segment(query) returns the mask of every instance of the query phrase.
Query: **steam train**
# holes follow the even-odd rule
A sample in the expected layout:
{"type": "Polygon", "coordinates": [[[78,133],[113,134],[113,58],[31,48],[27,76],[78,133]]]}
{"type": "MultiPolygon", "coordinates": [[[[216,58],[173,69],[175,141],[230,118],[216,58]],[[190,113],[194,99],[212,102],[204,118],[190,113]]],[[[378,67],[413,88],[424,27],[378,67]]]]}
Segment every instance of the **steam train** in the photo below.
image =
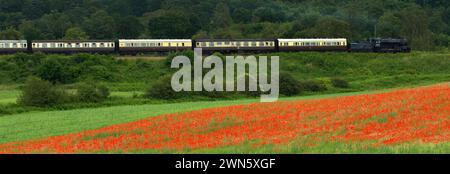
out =
{"type": "Polygon", "coordinates": [[[289,52],[312,51],[337,51],[360,52],[389,52],[393,53],[404,52],[410,52],[411,50],[406,39],[388,39],[376,38],[363,41],[353,42],[349,44],[347,38],[320,38],[304,39],[300,38],[298,39],[200,39],[196,40],[186,39],[130,39],[108,40],[87,40],[83,41],[69,40],[38,40],[34,41],[20,40],[0,40],[0,54],[10,54],[20,52],[32,52],[55,53],[67,54],[76,53],[103,53],[136,54],[152,52],[171,52],[188,50],[198,48],[202,48],[204,52],[221,52],[225,53],[232,52],[289,52]]]}

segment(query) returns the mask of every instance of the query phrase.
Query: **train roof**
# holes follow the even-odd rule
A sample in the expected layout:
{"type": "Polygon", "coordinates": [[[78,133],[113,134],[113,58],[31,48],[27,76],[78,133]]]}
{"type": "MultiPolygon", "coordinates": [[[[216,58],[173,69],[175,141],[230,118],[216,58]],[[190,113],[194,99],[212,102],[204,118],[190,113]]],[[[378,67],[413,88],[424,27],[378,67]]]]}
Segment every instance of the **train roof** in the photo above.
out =
{"type": "Polygon", "coordinates": [[[44,42],[51,43],[78,43],[76,42],[81,43],[98,42],[116,42],[113,40],[35,40],[31,42],[34,43],[40,43],[44,42]]]}
{"type": "Polygon", "coordinates": [[[193,40],[189,39],[119,39],[119,42],[190,42],[193,40]]]}
{"type": "Polygon", "coordinates": [[[299,38],[295,39],[278,39],[278,40],[283,42],[298,41],[308,42],[309,41],[343,41],[348,39],[345,38],[299,38]]]}
{"type": "Polygon", "coordinates": [[[23,43],[27,43],[27,40],[0,40],[0,43],[18,43],[16,42],[23,43]]]}
{"type": "Polygon", "coordinates": [[[229,42],[234,41],[275,41],[275,39],[271,38],[258,38],[256,39],[195,39],[195,41],[200,42],[226,42],[231,41],[229,42]]]}

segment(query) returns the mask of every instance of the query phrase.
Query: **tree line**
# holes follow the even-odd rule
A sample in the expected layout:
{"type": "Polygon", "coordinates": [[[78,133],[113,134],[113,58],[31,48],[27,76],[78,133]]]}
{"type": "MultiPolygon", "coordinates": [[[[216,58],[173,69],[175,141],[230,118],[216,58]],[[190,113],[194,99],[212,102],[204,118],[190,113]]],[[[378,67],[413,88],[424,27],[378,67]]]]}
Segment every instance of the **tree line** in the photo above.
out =
{"type": "Polygon", "coordinates": [[[71,40],[132,38],[263,38],[327,37],[344,37],[353,40],[362,40],[372,37],[400,37],[408,39],[414,49],[425,50],[436,49],[440,47],[449,47],[450,39],[450,1],[444,0],[308,0],[170,0],[0,0],[0,39],[25,39],[29,40],[50,39],[67,39],[71,40]]]}

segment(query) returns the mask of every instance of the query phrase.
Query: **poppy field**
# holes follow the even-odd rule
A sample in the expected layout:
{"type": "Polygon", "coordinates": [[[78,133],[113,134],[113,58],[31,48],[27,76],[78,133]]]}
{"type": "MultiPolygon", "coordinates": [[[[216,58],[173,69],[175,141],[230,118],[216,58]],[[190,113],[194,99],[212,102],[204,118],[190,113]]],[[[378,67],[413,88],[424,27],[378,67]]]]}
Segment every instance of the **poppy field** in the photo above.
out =
{"type": "Polygon", "coordinates": [[[450,87],[448,83],[431,86],[396,90],[382,93],[296,101],[282,101],[274,103],[258,103],[205,109],[188,112],[162,115],[124,124],[119,124],[82,132],[33,140],[0,144],[0,153],[450,153],[450,87]]]}

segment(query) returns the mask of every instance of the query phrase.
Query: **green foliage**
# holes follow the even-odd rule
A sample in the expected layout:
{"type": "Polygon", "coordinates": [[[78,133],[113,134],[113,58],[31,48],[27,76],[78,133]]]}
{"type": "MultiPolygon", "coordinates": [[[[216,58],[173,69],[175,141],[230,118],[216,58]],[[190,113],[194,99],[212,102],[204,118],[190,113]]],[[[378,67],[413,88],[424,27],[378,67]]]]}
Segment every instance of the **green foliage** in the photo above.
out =
{"type": "Polygon", "coordinates": [[[228,6],[228,5],[223,2],[220,2],[216,7],[213,18],[212,23],[212,27],[215,28],[222,28],[227,27],[233,23],[233,21],[230,14],[230,10],[228,6]]]}
{"type": "Polygon", "coordinates": [[[301,90],[300,82],[294,78],[291,74],[287,73],[281,73],[280,76],[280,82],[279,80],[280,86],[280,94],[287,96],[294,96],[300,94],[302,89],[301,90]]]}
{"type": "Polygon", "coordinates": [[[401,26],[402,22],[400,18],[396,16],[392,13],[386,13],[382,16],[381,16],[376,27],[377,27],[377,35],[381,37],[386,37],[395,38],[400,37],[401,26]]]}
{"type": "Polygon", "coordinates": [[[40,78],[30,77],[26,82],[22,90],[22,94],[17,102],[24,106],[47,107],[53,106],[65,103],[70,101],[70,96],[66,92],[59,88],[53,85],[49,82],[39,79],[40,78]]]}
{"type": "Polygon", "coordinates": [[[171,82],[171,76],[169,75],[161,78],[155,83],[148,88],[145,92],[144,96],[148,98],[160,99],[169,100],[178,99],[183,97],[188,92],[176,92],[172,89],[171,82]]]}
{"type": "Polygon", "coordinates": [[[83,83],[78,85],[77,88],[77,97],[78,101],[89,103],[97,103],[105,101],[108,98],[110,94],[109,88],[105,85],[92,82],[86,82],[88,83],[83,83]]]}
{"type": "Polygon", "coordinates": [[[68,29],[67,30],[65,34],[64,39],[69,40],[88,40],[89,38],[89,37],[86,32],[84,32],[81,28],[77,27],[73,27],[68,29]]]}
{"type": "Polygon", "coordinates": [[[351,38],[351,31],[350,24],[342,20],[337,19],[332,17],[323,17],[318,20],[314,26],[315,27],[305,30],[304,29],[304,33],[302,33],[303,37],[308,37],[327,38],[351,38]]]}
{"type": "Polygon", "coordinates": [[[53,83],[53,84],[58,83],[70,83],[74,81],[74,76],[71,71],[70,73],[70,68],[65,66],[61,63],[62,61],[54,57],[50,57],[44,60],[43,60],[42,64],[38,70],[38,76],[43,79],[53,83]]]}
{"type": "Polygon", "coordinates": [[[321,81],[315,80],[302,80],[304,81],[300,81],[300,89],[304,91],[316,92],[320,92],[325,91],[328,89],[325,83],[321,81]]]}
{"type": "Polygon", "coordinates": [[[191,24],[196,22],[186,14],[180,12],[170,11],[160,11],[153,14],[150,18],[148,22],[148,33],[150,37],[155,38],[169,39],[172,38],[189,38],[196,33],[196,27],[191,24]]]}
{"type": "Polygon", "coordinates": [[[85,20],[82,25],[84,30],[87,31],[88,35],[92,38],[99,39],[110,39],[115,37],[115,26],[114,19],[105,11],[99,11],[95,13],[94,13],[85,20]]]}
{"type": "Polygon", "coordinates": [[[334,87],[341,88],[349,88],[350,86],[348,82],[349,81],[347,81],[343,79],[338,77],[333,77],[335,78],[331,78],[331,82],[334,87]]]}
{"type": "Polygon", "coordinates": [[[15,40],[20,39],[21,35],[21,33],[13,28],[9,28],[3,31],[0,31],[0,39],[5,40],[15,40]]]}

